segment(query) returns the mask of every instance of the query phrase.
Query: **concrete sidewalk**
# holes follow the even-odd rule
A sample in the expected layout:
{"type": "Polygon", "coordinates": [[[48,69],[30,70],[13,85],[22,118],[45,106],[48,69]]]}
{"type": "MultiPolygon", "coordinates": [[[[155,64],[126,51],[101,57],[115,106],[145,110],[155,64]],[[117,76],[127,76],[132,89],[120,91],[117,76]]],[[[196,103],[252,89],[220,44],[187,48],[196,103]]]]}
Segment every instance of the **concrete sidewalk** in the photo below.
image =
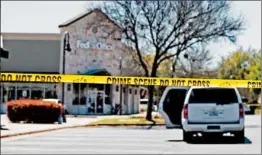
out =
{"type": "Polygon", "coordinates": [[[67,118],[67,122],[62,124],[32,124],[26,123],[28,124],[18,123],[11,123],[7,117],[6,115],[1,115],[1,135],[0,137],[2,138],[20,135],[36,133],[43,132],[51,131],[61,129],[72,128],[86,126],[92,122],[101,120],[102,119],[110,118],[123,117],[130,117],[126,115],[122,116],[117,116],[113,115],[107,116],[78,116],[80,117],[68,116],[67,118]]]}
{"type": "MultiPolygon", "coordinates": [[[[1,114],[1,138],[10,137],[20,135],[30,134],[42,132],[46,132],[60,129],[73,128],[86,126],[91,123],[103,119],[113,118],[117,118],[122,117],[120,118],[135,117],[146,117],[146,113],[139,113],[141,114],[125,115],[113,115],[99,116],[81,115],[76,117],[72,115],[67,116],[67,122],[62,124],[33,124],[25,123],[27,124],[19,123],[11,123],[8,118],[5,114],[1,114]]],[[[159,113],[155,112],[152,113],[153,118],[155,115],[159,115],[159,113]]]]}

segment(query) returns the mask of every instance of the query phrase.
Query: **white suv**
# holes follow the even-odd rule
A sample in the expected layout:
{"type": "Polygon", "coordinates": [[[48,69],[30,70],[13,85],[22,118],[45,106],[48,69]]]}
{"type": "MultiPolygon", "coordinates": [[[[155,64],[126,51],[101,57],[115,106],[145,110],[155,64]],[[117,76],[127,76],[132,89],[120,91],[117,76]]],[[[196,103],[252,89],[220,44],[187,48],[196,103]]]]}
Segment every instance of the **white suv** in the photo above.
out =
{"type": "Polygon", "coordinates": [[[165,119],[165,123],[167,128],[183,128],[183,140],[188,141],[192,139],[193,134],[201,133],[203,137],[211,134],[215,135],[222,135],[229,132],[234,134],[235,138],[240,142],[244,142],[245,138],[244,133],[244,106],[242,102],[241,96],[236,88],[229,88],[207,87],[192,87],[185,90],[185,89],[173,87],[168,87],[165,91],[161,99],[160,104],[160,112],[165,119]]]}

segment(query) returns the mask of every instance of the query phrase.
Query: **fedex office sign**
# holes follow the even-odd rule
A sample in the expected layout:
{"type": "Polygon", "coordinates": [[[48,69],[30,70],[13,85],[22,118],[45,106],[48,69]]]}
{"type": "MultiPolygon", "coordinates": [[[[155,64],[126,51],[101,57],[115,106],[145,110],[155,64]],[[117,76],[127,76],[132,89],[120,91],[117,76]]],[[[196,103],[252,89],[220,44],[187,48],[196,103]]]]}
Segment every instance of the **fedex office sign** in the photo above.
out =
{"type": "Polygon", "coordinates": [[[96,49],[107,50],[111,50],[113,49],[112,45],[106,44],[105,42],[99,41],[94,41],[92,42],[88,40],[83,41],[81,40],[77,40],[76,42],[76,46],[77,48],[86,49],[96,49]]]}

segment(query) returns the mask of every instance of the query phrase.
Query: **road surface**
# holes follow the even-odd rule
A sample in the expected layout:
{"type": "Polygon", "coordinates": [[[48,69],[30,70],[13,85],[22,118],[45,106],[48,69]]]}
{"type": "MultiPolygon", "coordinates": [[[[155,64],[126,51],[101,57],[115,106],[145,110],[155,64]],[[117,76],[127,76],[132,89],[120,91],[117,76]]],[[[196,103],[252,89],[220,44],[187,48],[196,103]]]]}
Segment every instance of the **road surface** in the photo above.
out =
{"type": "MultiPolygon", "coordinates": [[[[254,122],[246,126],[246,142],[243,144],[236,144],[229,141],[230,137],[215,141],[207,141],[199,140],[189,144],[182,141],[182,131],[177,129],[175,130],[168,130],[163,127],[154,127],[150,129],[147,127],[110,127],[88,128],[81,128],[69,129],[38,134],[27,136],[1,139],[1,154],[40,154],[38,153],[47,154],[175,154],[179,153],[205,154],[214,154],[212,153],[221,154],[251,154],[256,153],[261,154],[261,123],[257,124],[254,122]]],[[[261,121],[261,119],[250,119],[256,121],[261,121]]]]}

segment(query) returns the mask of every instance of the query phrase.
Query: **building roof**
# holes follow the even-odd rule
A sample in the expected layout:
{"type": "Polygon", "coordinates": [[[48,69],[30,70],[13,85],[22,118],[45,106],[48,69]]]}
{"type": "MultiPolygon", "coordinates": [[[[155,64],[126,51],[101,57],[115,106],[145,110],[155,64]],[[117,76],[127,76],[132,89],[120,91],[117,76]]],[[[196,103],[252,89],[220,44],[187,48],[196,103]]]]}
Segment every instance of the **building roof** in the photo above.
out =
{"type": "Polygon", "coordinates": [[[77,16],[76,16],[73,18],[63,23],[58,26],[59,28],[68,26],[78,21],[94,12],[98,12],[102,14],[112,23],[116,26],[121,29],[121,27],[108,17],[102,10],[98,9],[94,9],[94,10],[87,12],[83,12],[85,13],[80,14],[77,16]]]}
{"type": "Polygon", "coordinates": [[[22,40],[60,40],[61,37],[59,33],[14,33],[4,32],[2,33],[1,34],[1,38],[4,40],[17,40],[15,39],[22,40]]]}

